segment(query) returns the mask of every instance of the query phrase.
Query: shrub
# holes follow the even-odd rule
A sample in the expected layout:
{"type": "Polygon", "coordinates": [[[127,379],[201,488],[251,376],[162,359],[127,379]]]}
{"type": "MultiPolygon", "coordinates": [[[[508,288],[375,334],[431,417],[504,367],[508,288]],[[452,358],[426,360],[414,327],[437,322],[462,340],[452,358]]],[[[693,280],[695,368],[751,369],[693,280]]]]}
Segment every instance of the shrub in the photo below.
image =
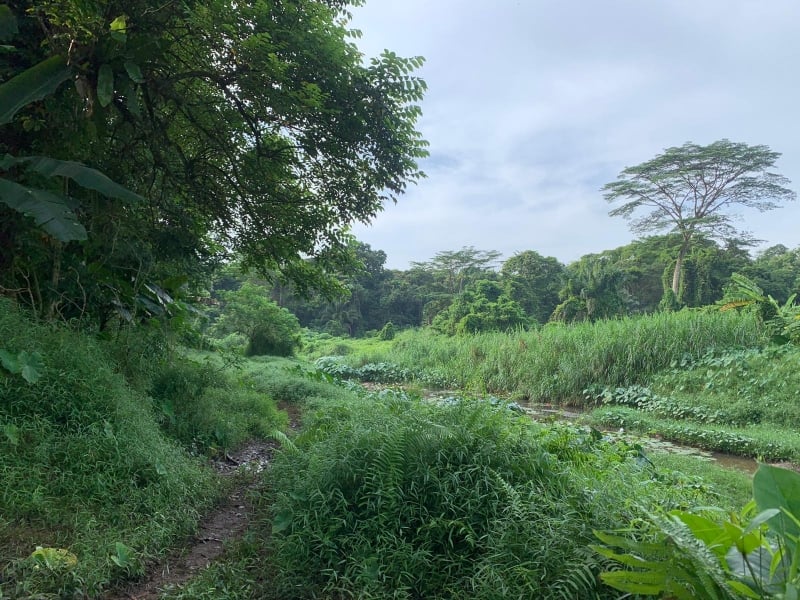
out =
{"type": "Polygon", "coordinates": [[[225,370],[206,364],[202,364],[188,360],[184,360],[165,369],[155,378],[151,393],[162,426],[167,433],[182,443],[186,448],[196,452],[209,452],[223,451],[237,446],[253,435],[267,437],[275,430],[286,426],[286,416],[278,411],[271,397],[256,390],[249,390],[235,383],[225,370]]]}
{"type": "Polygon", "coordinates": [[[279,356],[290,356],[301,346],[300,323],[295,316],[269,299],[269,291],[262,286],[246,283],[238,290],[221,293],[225,303],[222,315],[214,325],[212,329],[217,336],[223,337],[231,333],[238,333],[246,336],[248,341],[245,351],[246,356],[272,355],[279,356]]]}
{"type": "Polygon", "coordinates": [[[275,586],[266,591],[269,597],[449,598],[467,595],[472,598],[530,597],[602,597],[595,578],[604,561],[586,551],[592,529],[602,523],[626,523],[632,516],[628,497],[678,508],[707,498],[696,490],[659,484],[636,463],[634,449],[606,444],[597,433],[566,427],[542,428],[504,408],[493,408],[489,403],[461,401],[440,405],[418,402],[399,395],[326,403],[310,416],[306,430],[295,439],[295,447],[277,456],[269,479],[274,501],[270,555],[275,559],[269,575],[275,586]]]}
{"type": "Polygon", "coordinates": [[[394,339],[396,331],[395,327],[391,321],[387,322],[379,332],[377,337],[381,340],[386,341],[390,341],[394,339]]]}

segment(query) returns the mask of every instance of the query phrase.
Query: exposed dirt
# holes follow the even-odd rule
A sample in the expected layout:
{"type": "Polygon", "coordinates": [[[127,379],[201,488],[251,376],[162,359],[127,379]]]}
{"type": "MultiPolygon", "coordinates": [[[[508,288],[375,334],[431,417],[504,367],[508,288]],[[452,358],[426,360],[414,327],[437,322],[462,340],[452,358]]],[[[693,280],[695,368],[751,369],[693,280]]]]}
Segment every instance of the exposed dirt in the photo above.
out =
{"type": "MultiPolygon", "coordinates": [[[[226,544],[241,537],[247,529],[252,510],[247,498],[247,492],[257,484],[257,480],[245,480],[236,486],[227,499],[201,521],[196,534],[181,551],[149,569],[149,574],[145,580],[105,597],[110,600],[156,600],[163,589],[182,584],[207,567],[223,553],[226,544]]],[[[243,469],[251,473],[258,473],[267,467],[277,444],[261,440],[254,440],[232,454],[215,461],[213,466],[223,477],[232,477],[238,470],[243,469]]]]}

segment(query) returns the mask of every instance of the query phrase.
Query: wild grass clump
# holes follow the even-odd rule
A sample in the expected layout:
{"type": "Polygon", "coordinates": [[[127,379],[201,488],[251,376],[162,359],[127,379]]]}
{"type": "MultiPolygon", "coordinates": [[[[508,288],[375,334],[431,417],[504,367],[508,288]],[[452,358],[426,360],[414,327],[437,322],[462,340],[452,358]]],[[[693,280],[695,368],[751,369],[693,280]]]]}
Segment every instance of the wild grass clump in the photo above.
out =
{"type": "Polygon", "coordinates": [[[399,395],[375,396],[328,402],[313,413],[292,447],[278,455],[268,476],[271,521],[270,564],[262,575],[271,581],[263,598],[351,597],[368,598],[571,598],[612,597],[599,588],[596,577],[603,560],[586,548],[593,541],[592,529],[622,526],[637,514],[636,505],[674,507],[708,501],[702,486],[681,488],[668,478],[660,480],[637,463],[634,448],[606,443],[595,432],[567,427],[542,427],[506,409],[473,400],[434,406],[399,395]]]}
{"type": "MultiPolygon", "coordinates": [[[[676,313],[667,313],[569,325],[551,324],[537,330],[512,333],[485,333],[472,336],[450,337],[423,330],[401,332],[383,356],[370,355],[370,362],[389,361],[399,367],[424,371],[435,370],[464,389],[512,394],[519,398],[537,402],[581,403],[583,390],[591,384],[622,385],[646,381],[649,377],[676,361],[696,359],[715,349],[759,346],[765,339],[757,321],[752,315],[689,310],[676,313]]],[[[348,365],[363,363],[361,355],[349,354],[343,359],[348,365]]]]}
{"type": "Polygon", "coordinates": [[[278,410],[274,401],[270,396],[242,385],[227,370],[209,362],[201,363],[184,358],[165,368],[154,378],[150,391],[163,429],[190,450],[201,453],[224,451],[237,446],[252,436],[268,437],[272,431],[284,429],[287,423],[286,415],[278,410]]]}
{"type": "Polygon", "coordinates": [[[33,384],[18,374],[0,373],[0,510],[0,595],[15,597],[77,597],[97,595],[114,580],[140,574],[145,560],[160,553],[193,530],[200,512],[206,509],[221,491],[214,475],[160,432],[148,399],[131,388],[111,363],[108,350],[89,337],[65,329],[33,324],[8,301],[0,301],[0,347],[13,355],[24,351],[41,355],[39,378],[33,384]],[[76,557],[52,567],[42,567],[31,554],[42,545],[40,556],[76,557]],[[109,557],[117,556],[119,565],[109,557]]]}

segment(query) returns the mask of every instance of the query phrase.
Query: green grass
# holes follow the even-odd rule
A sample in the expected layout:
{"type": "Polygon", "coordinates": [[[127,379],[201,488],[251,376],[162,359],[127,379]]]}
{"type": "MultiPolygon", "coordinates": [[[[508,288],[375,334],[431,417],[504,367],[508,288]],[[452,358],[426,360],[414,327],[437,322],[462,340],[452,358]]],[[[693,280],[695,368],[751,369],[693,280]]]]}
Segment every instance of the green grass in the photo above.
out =
{"type": "Polygon", "coordinates": [[[0,368],[0,545],[0,596],[21,597],[96,597],[123,579],[139,576],[147,560],[160,556],[193,533],[199,517],[226,493],[226,487],[196,454],[207,454],[214,446],[230,447],[248,435],[263,434],[287,421],[270,399],[242,386],[224,373],[207,374],[205,366],[169,359],[147,334],[102,342],[62,327],[33,324],[8,301],[0,301],[0,348],[17,357],[22,352],[41,354],[40,378],[34,383],[0,368]],[[38,547],[62,549],[77,560],[41,567],[28,558],[38,547]],[[155,400],[143,393],[145,389],[155,390],[160,380],[160,395],[155,400]]]}
{"type": "Polygon", "coordinates": [[[535,331],[512,333],[492,333],[451,337],[435,333],[428,329],[401,332],[391,343],[376,340],[337,342],[348,351],[338,353],[348,365],[357,367],[369,363],[390,363],[416,372],[429,371],[456,387],[473,391],[512,395],[517,399],[535,402],[582,403],[583,390],[591,384],[610,385],[628,385],[645,381],[674,362],[700,357],[713,350],[759,346],[764,340],[760,327],[753,316],[715,311],[681,311],[590,323],[567,325],[551,324],[535,331]]]}
{"type": "MultiPolygon", "coordinates": [[[[699,459],[695,456],[678,454],[667,452],[649,452],[648,457],[655,466],[657,471],[664,471],[685,475],[685,480],[690,486],[698,481],[704,482],[709,488],[714,498],[714,505],[729,511],[740,510],[752,497],[752,478],[750,474],[736,468],[724,467],[713,461],[699,459]]],[[[680,481],[680,477],[676,474],[676,478],[680,481]]]]}
{"type": "Polygon", "coordinates": [[[657,417],[640,410],[624,407],[604,407],[591,412],[590,422],[598,425],[616,428],[621,427],[631,431],[660,436],[667,440],[699,448],[770,461],[787,461],[800,462],[800,433],[794,429],[765,424],[736,427],[657,417]]]}

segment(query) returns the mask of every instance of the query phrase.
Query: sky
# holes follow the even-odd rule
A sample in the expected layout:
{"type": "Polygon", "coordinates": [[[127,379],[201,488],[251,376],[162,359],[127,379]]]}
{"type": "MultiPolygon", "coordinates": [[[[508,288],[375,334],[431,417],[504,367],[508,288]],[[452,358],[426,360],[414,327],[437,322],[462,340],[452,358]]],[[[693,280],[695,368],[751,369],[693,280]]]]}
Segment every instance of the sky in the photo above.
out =
{"type": "MultiPolygon", "coordinates": [[[[352,230],[358,239],[387,254],[386,268],[407,269],[411,261],[426,262],[442,251],[458,250],[466,246],[502,252],[503,260],[529,249],[567,264],[583,256],[622,246],[636,238],[623,218],[607,216],[611,207],[599,190],[627,168],[689,141],[704,145],[721,139],[763,145],[782,154],[775,169],[791,180],[790,189],[800,191],[800,2],[796,0],[410,0],[367,0],[365,6],[353,9],[352,25],[364,34],[356,43],[367,58],[388,49],[402,56],[424,56],[426,63],[417,73],[428,84],[418,128],[430,144],[430,156],[419,163],[427,175],[366,226],[358,224],[352,230]]],[[[766,213],[734,211],[743,217],[736,225],[765,241],[760,248],[780,243],[792,249],[800,245],[800,200],[766,213]]]]}

